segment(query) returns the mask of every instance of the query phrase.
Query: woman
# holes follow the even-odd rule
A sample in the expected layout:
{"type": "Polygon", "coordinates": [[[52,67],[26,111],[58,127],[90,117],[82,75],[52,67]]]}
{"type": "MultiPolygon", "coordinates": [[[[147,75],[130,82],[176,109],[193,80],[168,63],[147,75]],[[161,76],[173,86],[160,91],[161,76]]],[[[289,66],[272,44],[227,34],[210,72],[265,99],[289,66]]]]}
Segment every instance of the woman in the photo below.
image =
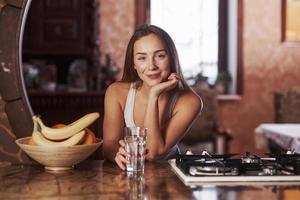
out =
{"type": "Polygon", "coordinates": [[[176,48],[171,38],[165,31],[158,27],[153,25],[144,25],[135,31],[129,42],[126,53],[123,76],[121,81],[111,84],[107,89],[105,97],[104,133],[103,140],[104,138],[103,150],[105,157],[112,161],[115,161],[121,169],[125,170],[127,160],[126,157],[130,155],[125,151],[123,137],[123,133],[124,127],[141,126],[148,128],[147,141],[146,145],[147,151],[146,160],[164,159],[168,159],[174,157],[178,152],[177,144],[187,131],[193,120],[200,112],[202,108],[202,101],[187,85],[183,78],[181,71],[176,48]]]}

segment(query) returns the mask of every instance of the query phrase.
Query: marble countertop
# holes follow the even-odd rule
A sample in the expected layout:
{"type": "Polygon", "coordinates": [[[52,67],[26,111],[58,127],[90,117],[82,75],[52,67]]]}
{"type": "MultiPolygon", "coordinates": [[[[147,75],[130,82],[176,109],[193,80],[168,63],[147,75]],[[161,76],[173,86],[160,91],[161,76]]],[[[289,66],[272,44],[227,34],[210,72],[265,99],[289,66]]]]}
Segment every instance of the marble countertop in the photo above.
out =
{"type": "Polygon", "coordinates": [[[43,167],[39,165],[20,165],[0,166],[0,199],[70,199],[74,200],[81,199],[159,199],[208,199],[212,200],[223,199],[245,199],[249,200],[254,199],[292,199],[300,195],[300,183],[292,183],[261,185],[263,184],[248,184],[239,185],[233,184],[227,185],[217,184],[205,184],[193,187],[185,186],[177,176],[172,171],[170,166],[167,161],[153,162],[147,162],[144,175],[129,175],[119,169],[115,164],[105,161],[86,161],[76,166],[73,170],[62,173],[57,173],[45,171],[43,167]]]}

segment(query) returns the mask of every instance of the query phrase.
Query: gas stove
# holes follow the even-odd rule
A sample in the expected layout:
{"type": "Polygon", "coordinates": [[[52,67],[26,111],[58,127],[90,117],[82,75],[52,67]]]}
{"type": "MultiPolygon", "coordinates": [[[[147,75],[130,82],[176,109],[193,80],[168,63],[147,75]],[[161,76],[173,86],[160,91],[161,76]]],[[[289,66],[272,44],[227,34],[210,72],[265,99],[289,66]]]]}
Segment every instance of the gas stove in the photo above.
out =
{"type": "Polygon", "coordinates": [[[261,182],[265,183],[270,182],[300,182],[300,154],[267,154],[264,156],[260,156],[247,153],[244,155],[233,154],[217,155],[211,155],[207,153],[201,155],[178,155],[176,159],[169,161],[173,170],[186,185],[206,183],[225,183],[225,182],[229,183],[238,182],[242,183],[249,182],[261,182]]]}

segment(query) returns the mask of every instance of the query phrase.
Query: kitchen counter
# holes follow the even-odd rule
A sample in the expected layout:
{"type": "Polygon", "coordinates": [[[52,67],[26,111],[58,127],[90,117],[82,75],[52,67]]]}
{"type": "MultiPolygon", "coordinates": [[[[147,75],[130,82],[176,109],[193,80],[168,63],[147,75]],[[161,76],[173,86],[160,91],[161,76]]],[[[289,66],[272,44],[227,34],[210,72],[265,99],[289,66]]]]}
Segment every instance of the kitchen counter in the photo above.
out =
{"type": "Polygon", "coordinates": [[[170,166],[167,161],[163,161],[150,163],[146,162],[145,172],[144,176],[128,175],[112,163],[105,161],[93,161],[89,160],[78,165],[72,170],[62,173],[47,172],[39,165],[20,165],[0,166],[0,199],[76,199],[154,199],[208,199],[212,200],[223,199],[228,199],[232,200],[239,199],[245,199],[249,200],[254,199],[278,199],[282,200],[295,199],[300,196],[300,183],[282,183],[267,185],[257,184],[235,185],[237,184],[223,185],[209,184],[192,187],[185,186],[177,176],[172,171],[170,166]]]}

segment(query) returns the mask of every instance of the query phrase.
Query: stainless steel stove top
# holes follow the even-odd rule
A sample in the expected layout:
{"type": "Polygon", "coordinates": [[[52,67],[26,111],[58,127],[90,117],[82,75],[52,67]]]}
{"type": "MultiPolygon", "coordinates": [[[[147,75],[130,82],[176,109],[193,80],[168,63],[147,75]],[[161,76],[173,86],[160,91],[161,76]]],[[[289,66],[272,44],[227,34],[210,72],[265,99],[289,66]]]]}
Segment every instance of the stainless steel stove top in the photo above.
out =
{"type": "Polygon", "coordinates": [[[239,183],[260,183],[265,184],[277,182],[285,182],[285,184],[288,182],[300,182],[300,154],[290,154],[272,155],[270,154],[265,157],[261,157],[247,153],[247,154],[243,156],[235,154],[225,155],[179,155],[176,159],[168,161],[176,175],[187,185],[195,185],[213,183],[225,184],[232,183],[236,184],[239,183]]]}

